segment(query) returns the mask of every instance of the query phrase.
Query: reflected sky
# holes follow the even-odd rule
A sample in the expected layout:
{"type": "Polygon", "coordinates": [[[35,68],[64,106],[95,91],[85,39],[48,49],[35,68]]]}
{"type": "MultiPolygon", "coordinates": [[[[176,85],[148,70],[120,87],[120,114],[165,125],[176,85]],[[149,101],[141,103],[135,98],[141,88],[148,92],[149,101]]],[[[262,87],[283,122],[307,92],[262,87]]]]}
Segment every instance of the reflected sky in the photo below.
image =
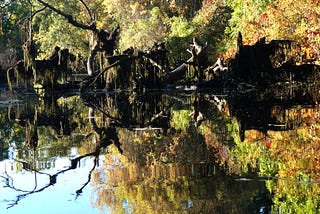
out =
{"type": "MultiPolygon", "coordinates": [[[[76,197],[76,191],[86,183],[88,179],[88,172],[93,168],[93,158],[88,157],[81,160],[80,165],[77,169],[68,171],[62,174],[57,177],[57,183],[39,192],[28,195],[20,200],[16,205],[8,209],[9,205],[17,200],[17,195],[27,193],[21,191],[19,192],[7,187],[5,189],[5,179],[1,177],[0,196],[0,207],[1,213],[12,213],[16,214],[23,213],[44,213],[48,214],[65,213],[101,213],[101,211],[93,207],[92,202],[96,196],[91,185],[87,185],[80,196],[76,197]]],[[[1,176],[6,176],[6,173],[13,178],[15,188],[26,191],[31,191],[35,186],[35,179],[34,172],[24,171],[25,170],[18,172],[14,169],[15,161],[11,160],[7,160],[0,162],[1,176]]],[[[55,162],[55,167],[48,170],[43,170],[42,172],[50,174],[54,174],[63,169],[69,167],[70,161],[68,158],[58,158],[55,162]]],[[[36,190],[40,189],[49,184],[49,176],[47,175],[37,173],[37,186],[36,190]]],[[[106,209],[103,213],[109,213],[106,209]]]]}

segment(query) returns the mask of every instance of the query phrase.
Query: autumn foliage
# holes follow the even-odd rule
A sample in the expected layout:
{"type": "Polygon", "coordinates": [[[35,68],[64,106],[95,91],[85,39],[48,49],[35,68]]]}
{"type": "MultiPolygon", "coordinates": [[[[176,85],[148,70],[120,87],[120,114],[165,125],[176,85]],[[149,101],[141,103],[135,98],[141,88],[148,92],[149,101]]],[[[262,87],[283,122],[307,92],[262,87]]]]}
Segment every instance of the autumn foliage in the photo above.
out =
{"type": "Polygon", "coordinates": [[[258,1],[247,0],[245,1],[228,1],[230,6],[234,9],[233,15],[230,21],[231,27],[226,31],[235,37],[237,29],[243,33],[245,43],[252,44],[259,40],[260,38],[265,37],[269,40],[277,39],[294,40],[302,44],[305,60],[318,60],[319,44],[320,39],[319,30],[320,6],[319,1],[307,0],[296,1],[292,0],[280,1],[281,0],[267,1],[262,0],[258,1]]]}

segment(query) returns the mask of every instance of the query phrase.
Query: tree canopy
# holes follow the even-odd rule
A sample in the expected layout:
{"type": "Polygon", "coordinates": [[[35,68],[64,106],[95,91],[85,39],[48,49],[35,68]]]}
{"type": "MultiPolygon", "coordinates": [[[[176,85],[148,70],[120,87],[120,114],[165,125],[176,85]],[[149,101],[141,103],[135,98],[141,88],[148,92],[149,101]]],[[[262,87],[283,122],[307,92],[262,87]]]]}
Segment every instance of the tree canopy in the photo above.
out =
{"type": "Polygon", "coordinates": [[[84,26],[88,29],[94,25],[98,29],[109,31],[119,25],[121,30],[117,48],[119,52],[131,47],[143,49],[150,47],[155,43],[165,42],[173,56],[172,60],[180,61],[184,54],[185,50],[192,37],[196,37],[203,42],[208,42],[212,57],[222,54],[228,57],[227,51],[233,53],[235,49],[235,43],[237,32],[242,31],[244,43],[253,43],[266,36],[267,40],[278,39],[285,39],[296,40],[303,44],[306,57],[316,58],[319,47],[319,33],[318,24],[320,15],[318,1],[292,1],[265,0],[225,1],[218,0],[176,1],[172,0],[166,1],[162,0],[148,1],[100,0],[96,1],[78,0],[65,1],[59,0],[21,0],[15,1],[8,0],[0,2],[0,53],[9,48],[14,48],[19,50],[21,45],[30,34],[30,20],[32,25],[33,38],[39,50],[38,57],[48,57],[55,46],[68,49],[72,52],[85,57],[89,54],[92,35],[84,26]],[[43,4],[48,4],[67,15],[68,17],[62,15],[43,4]]]}

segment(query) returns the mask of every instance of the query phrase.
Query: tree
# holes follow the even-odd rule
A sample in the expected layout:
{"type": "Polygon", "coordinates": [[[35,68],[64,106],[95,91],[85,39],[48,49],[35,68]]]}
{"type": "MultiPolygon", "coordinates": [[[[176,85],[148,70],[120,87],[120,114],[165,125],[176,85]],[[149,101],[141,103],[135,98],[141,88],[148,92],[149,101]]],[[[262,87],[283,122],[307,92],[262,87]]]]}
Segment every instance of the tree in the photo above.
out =
{"type": "Polygon", "coordinates": [[[0,52],[8,48],[15,48],[20,49],[23,42],[22,40],[26,33],[25,31],[26,19],[28,15],[29,11],[28,7],[23,7],[28,4],[27,0],[22,0],[20,1],[2,1],[0,4],[0,42],[1,40],[0,47],[0,52]]]}
{"type": "Polygon", "coordinates": [[[0,68],[1,76],[6,73],[4,71],[15,64],[19,58],[22,58],[22,50],[21,45],[23,44],[24,40],[28,33],[26,28],[28,23],[27,19],[29,12],[29,7],[24,7],[24,5],[28,5],[27,0],[15,1],[1,1],[0,4],[0,68]]]}
{"type": "MultiPolygon", "coordinates": [[[[68,23],[77,28],[90,32],[88,45],[92,47],[88,58],[87,69],[90,76],[93,72],[93,61],[98,51],[103,52],[108,55],[112,55],[115,48],[115,43],[118,32],[118,28],[115,29],[110,33],[98,28],[96,23],[95,18],[88,6],[83,0],[77,1],[70,1],[70,4],[59,4],[60,2],[55,2],[56,7],[47,2],[40,0],[36,0],[34,5],[30,3],[32,7],[37,6],[36,3],[43,5],[45,9],[49,9],[55,13],[66,19],[68,23]],[[80,14],[82,14],[80,17],[86,17],[83,19],[77,20],[75,17],[80,14]],[[83,7],[87,17],[83,16],[83,12],[83,11],[78,8],[83,7]],[[72,13],[67,13],[72,10],[72,13]]],[[[44,22],[39,26],[36,22],[34,26],[30,27],[30,31],[32,30],[31,28],[39,28],[41,32],[43,26],[48,29],[52,24],[51,20],[48,22],[44,22]]],[[[33,35],[29,38],[33,41],[33,35]]],[[[37,56],[31,56],[31,58],[35,58],[37,56]]],[[[65,31],[64,34],[68,34],[65,31]]],[[[39,33],[38,36],[42,36],[39,33]]],[[[59,27],[59,25],[54,25],[59,27]]]]}

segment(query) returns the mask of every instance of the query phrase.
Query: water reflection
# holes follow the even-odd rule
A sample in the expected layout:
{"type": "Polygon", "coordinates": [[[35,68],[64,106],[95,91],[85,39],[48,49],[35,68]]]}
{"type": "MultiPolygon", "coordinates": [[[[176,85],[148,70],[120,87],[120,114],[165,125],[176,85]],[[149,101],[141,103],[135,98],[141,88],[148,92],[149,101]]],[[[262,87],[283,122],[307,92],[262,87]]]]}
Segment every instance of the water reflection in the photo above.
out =
{"type": "Polygon", "coordinates": [[[56,181],[49,180],[50,174],[53,175],[69,167],[70,161],[68,158],[56,158],[56,167],[47,170],[43,170],[39,173],[36,174],[36,183],[35,180],[35,173],[30,171],[18,171],[14,168],[16,163],[12,161],[1,162],[0,166],[2,169],[6,168],[6,173],[2,173],[3,176],[10,175],[9,185],[14,185],[16,189],[8,188],[10,187],[5,188],[5,182],[1,182],[2,190],[0,196],[1,203],[0,206],[1,213],[43,213],[45,209],[45,213],[80,213],[84,212],[89,213],[101,213],[97,210],[94,210],[88,200],[94,195],[90,186],[86,186],[87,191],[85,191],[79,196],[77,193],[80,187],[85,186],[85,184],[88,180],[89,169],[93,167],[94,161],[90,158],[86,158],[82,159],[81,164],[76,169],[59,174],[56,181]]]}
{"type": "MultiPolygon", "coordinates": [[[[49,97],[33,94],[1,96],[1,154],[1,192],[7,192],[6,196],[1,194],[1,208],[10,213],[26,207],[34,206],[33,213],[41,212],[40,206],[30,202],[39,197],[56,204],[56,210],[66,204],[58,200],[60,196],[75,204],[80,200],[89,212],[126,213],[245,213],[295,212],[299,206],[311,212],[318,212],[320,156],[319,149],[320,112],[317,86],[292,85],[288,93],[287,86],[276,85],[273,90],[258,91],[250,90],[243,94],[212,92],[208,93],[192,92],[133,92],[69,94],[63,96],[49,97]],[[52,193],[58,198],[51,198],[52,193]]],[[[68,208],[59,213],[74,213],[73,208],[68,208]]]]}

